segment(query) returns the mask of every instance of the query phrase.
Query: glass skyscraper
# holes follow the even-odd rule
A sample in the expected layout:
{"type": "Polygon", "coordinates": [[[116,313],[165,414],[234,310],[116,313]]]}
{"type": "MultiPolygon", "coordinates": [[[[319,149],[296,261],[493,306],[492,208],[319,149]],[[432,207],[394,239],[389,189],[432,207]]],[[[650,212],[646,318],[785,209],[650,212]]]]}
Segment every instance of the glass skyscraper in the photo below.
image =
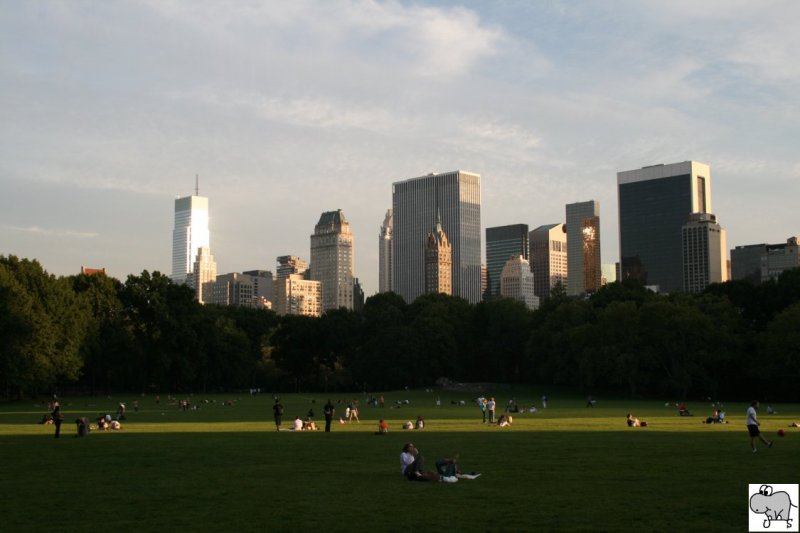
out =
{"type": "Polygon", "coordinates": [[[601,262],[599,202],[592,200],[566,205],[566,222],[568,259],[567,266],[567,294],[573,296],[596,292],[601,287],[601,262]]]}
{"type": "Polygon", "coordinates": [[[210,248],[209,216],[208,197],[190,196],[176,199],[174,205],[175,212],[174,218],[172,261],[172,272],[171,279],[177,283],[186,283],[188,274],[193,272],[194,264],[200,248],[210,248]]]}
{"type": "Polygon", "coordinates": [[[711,209],[711,174],[709,165],[693,161],[645,167],[635,170],[617,172],[618,188],[621,279],[639,279],[644,285],[656,287],[663,292],[683,290],[683,264],[682,229],[692,213],[709,213],[711,209]]]}
{"type": "Polygon", "coordinates": [[[481,202],[480,175],[459,170],[440,174],[432,174],[393,183],[393,201],[392,272],[393,290],[410,303],[425,292],[425,270],[424,257],[426,237],[437,221],[437,208],[441,214],[442,227],[452,245],[452,294],[463,298],[472,303],[478,303],[481,299],[481,246],[480,213],[481,202]]]}
{"type": "Polygon", "coordinates": [[[486,299],[491,299],[500,295],[500,282],[503,269],[510,258],[522,256],[524,260],[529,261],[530,257],[528,229],[528,224],[514,224],[514,225],[486,228],[486,255],[487,279],[486,299]]]}

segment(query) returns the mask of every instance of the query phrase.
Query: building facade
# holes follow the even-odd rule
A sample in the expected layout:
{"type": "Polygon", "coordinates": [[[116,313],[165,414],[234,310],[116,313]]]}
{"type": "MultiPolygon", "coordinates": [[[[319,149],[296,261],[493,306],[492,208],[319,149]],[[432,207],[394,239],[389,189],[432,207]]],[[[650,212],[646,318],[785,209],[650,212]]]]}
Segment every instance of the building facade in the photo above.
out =
{"type": "Polygon", "coordinates": [[[566,289],[568,270],[567,236],[565,224],[559,223],[540,226],[529,233],[529,239],[531,251],[531,261],[534,278],[534,288],[536,296],[542,300],[549,297],[552,289],[559,283],[566,289]]]}
{"type": "Polygon", "coordinates": [[[186,283],[188,274],[192,273],[196,257],[200,248],[210,248],[209,213],[208,198],[199,196],[190,196],[176,199],[174,203],[174,219],[172,261],[172,272],[171,279],[177,283],[186,283]]]}
{"type": "Polygon", "coordinates": [[[535,295],[534,288],[534,276],[529,261],[520,255],[508,259],[501,272],[500,287],[500,296],[515,299],[523,302],[528,309],[533,310],[538,309],[539,305],[539,298],[535,295]]]}
{"type": "Polygon", "coordinates": [[[213,303],[213,290],[217,275],[217,266],[210,248],[204,247],[200,247],[194,262],[193,271],[187,278],[187,283],[195,289],[195,298],[200,304],[213,303]]]}
{"type": "Polygon", "coordinates": [[[392,276],[393,290],[410,303],[425,292],[425,266],[424,259],[426,238],[438,210],[441,214],[442,226],[452,247],[452,294],[463,298],[473,304],[481,300],[481,236],[480,215],[481,201],[480,178],[478,174],[458,170],[451,172],[423,176],[393,183],[392,188],[393,194],[392,276]]]}
{"type": "Polygon", "coordinates": [[[274,277],[272,271],[256,269],[242,272],[244,276],[249,276],[253,287],[253,303],[254,307],[265,308],[271,308],[275,296],[274,277]]]}
{"type": "Polygon", "coordinates": [[[683,263],[683,291],[690,293],[698,293],[703,291],[709,284],[727,281],[727,266],[725,230],[717,223],[715,215],[708,213],[696,213],[689,216],[689,219],[682,229],[683,263]]]}
{"type": "Polygon", "coordinates": [[[767,252],[767,244],[763,243],[761,244],[737,246],[730,251],[731,263],[731,279],[736,280],[745,280],[755,285],[760,284],[762,280],[761,278],[762,262],[767,252]]]}
{"type": "Polygon", "coordinates": [[[246,276],[240,273],[230,273],[217,276],[213,286],[213,303],[219,305],[245,307],[253,307],[253,285],[250,276],[246,276]]]}
{"type": "Polygon", "coordinates": [[[311,237],[311,280],[322,282],[323,300],[323,311],[340,308],[353,309],[354,295],[353,297],[354,277],[353,269],[354,261],[354,241],[350,226],[341,210],[323,213],[315,227],[314,233],[311,237]]]}
{"type": "Polygon", "coordinates": [[[277,261],[276,276],[277,279],[286,279],[291,274],[297,274],[304,275],[307,273],[309,266],[308,262],[296,256],[290,255],[286,255],[284,256],[278,256],[276,260],[277,261]]]}
{"type": "Polygon", "coordinates": [[[645,285],[663,292],[683,290],[682,228],[691,213],[708,213],[712,211],[711,196],[711,171],[708,165],[693,161],[645,167],[634,170],[618,172],[617,177],[618,189],[621,279],[637,279],[645,285]]]}
{"type": "Polygon", "coordinates": [[[602,271],[601,266],[600,227],[600,213],[599,202],[591,200],[566,205],[566,222],[568,261],[567,268],[568,272],[566,290],[568,295],[575,296],[596,292],[601,286],[602,271]]]}
{"type": "Polygon", "coordinates": [[[527,224],[514,224],[498,227],[486,228],[486,259],[487,281],[484,299],[491,299],[500,295],[500,280],[503,268],[511,256],[521,256],[528,262],[530,258],[529,229],[527,224]]]}
{"type": "Polygon", "coordinates": [[[800,254],[798,248],[798,237],[790,237],[785,244],[767,245],[765,255],[762,259],[762,265],[761,276],[762,282],[772,279],[776,279],[786,270],[800,267],[800,254]]]}
{"type": "Polygon", "coordinates": [[[392,242],[393,222],[392,209],[388,209],[384,218],[383,223],[380,229],[379,242],[379,293],[389,292],[393,290],[392,275],[392,242]]]}
{"type": "Polygon", "coordinates": [[[433,230],[427,235],[425,247],[425,293],[438,293],[452,295],[452,247],[442,227],[441,218],[437,213],[437,220],[433,230]]]}
{"type": "Polygon", "coordinates": [[[318,317],[322,315],[322,283],[318,281],[308,280],[301,274],[289,274],[284,278],[276,279],[276,295],[273,308],[278,315],[300,315],[318,317]]]}

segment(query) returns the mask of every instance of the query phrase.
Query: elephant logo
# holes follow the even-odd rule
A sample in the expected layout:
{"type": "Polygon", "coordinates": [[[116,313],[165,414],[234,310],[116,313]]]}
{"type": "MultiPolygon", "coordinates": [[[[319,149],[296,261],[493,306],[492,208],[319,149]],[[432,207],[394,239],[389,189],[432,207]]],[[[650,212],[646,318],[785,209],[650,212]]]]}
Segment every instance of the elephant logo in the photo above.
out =
{"type": "MultiPolygon", "coordinates": [[[[797,526],[793,527],[792,508],[797,509],[797,505],[792,502],[792,494],[785,490],[777,490],[771,485],[759,485],[756,491],[750,496],[749,505],[751,512],[759,515],[763,515],[762,529],[759,531],[766,531],[776,522],[784,522],[787,531],[797,531],[797,526]]],[[[797,489],[798,485],[790,485],[789,488],[794,487],[793,491],[795,499],[797,498],[797,489]]],[[[751,492],[755,486],[751,484],[751,492]]]]}

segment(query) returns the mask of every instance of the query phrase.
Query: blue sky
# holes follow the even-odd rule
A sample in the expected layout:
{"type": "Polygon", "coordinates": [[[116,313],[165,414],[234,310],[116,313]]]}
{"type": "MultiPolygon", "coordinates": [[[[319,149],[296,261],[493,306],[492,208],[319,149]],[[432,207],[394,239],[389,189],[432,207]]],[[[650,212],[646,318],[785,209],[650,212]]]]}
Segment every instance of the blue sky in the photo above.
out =
{"type": "Polygon", "coordinates": [[[618,255],[616,171],[695,159],[712,166],[712,210],[728,233],[728,246],[781,241],[800,232],[796,204],[800,189],[800,1],[617,1],[379,2],[365,1],[217,2],[156,0],[132,2],[9,2],[0,11],[0,253],[38,259],[52,274],[75,274],[81,265],[104,267],[118,279],[145,269],[170,273],[174,197],[190,194],[199,173],[201,193],[211,199],[211,246],[221,272],[274,268],[276,255],[309,256],[309,237],[322,211],[343,209],[355,235],[356,272],[369,296],[377,289],[377,237],[385,211],[391,204],[391,182],[431,173],[462,169],[482,174],[482,226],[525,223],[533,227],[564,220],[564,204],[592,199],[600,201],[603,263],[615,262],[618,255]]]}

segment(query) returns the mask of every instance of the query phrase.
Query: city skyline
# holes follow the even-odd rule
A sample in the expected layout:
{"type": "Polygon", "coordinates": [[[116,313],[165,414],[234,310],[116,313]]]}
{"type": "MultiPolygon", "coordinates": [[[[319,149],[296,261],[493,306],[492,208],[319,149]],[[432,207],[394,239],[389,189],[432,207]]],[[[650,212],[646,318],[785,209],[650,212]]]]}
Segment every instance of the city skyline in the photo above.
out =
{"type": "Polygon", "coordinates": [[[308,257],[308,227],[328,205],[342,207],[359,242],[354,269],[368,296],[378,289],[378,235],[385,211],[391,206],[391,183],[417,176],[464,167],[482,175],[481,229],[523,222],[531,228],[564,221],[564,205],[593,197],[603,206],[602,257],[605,263],[619,260],[616,172],[691,159],[708,163],[714,171],[714,211],[727,231],[727,255],[735,246],[783,242],[800,231],[792,200],[800,194],[800,163],[795,140],[800,137],[800,68],[791,54],[800,44],[792,23],[800,13],[800,4],[791,1],[737,2],[539,2],[517,5],[474,2],[294,2],[289,6],[179,2],[11,3],[0,14],[0,97],[3,103],[0,151],[0,254],[38,259],[51,274],[77,274],[81,265],[101,267],[118,279],[147,270],[169,274],[173,198],[190,196],[199,173],[201,195],[211,199],[212,250],[220,273],[274,268],[277,255],[308,257]]]}

